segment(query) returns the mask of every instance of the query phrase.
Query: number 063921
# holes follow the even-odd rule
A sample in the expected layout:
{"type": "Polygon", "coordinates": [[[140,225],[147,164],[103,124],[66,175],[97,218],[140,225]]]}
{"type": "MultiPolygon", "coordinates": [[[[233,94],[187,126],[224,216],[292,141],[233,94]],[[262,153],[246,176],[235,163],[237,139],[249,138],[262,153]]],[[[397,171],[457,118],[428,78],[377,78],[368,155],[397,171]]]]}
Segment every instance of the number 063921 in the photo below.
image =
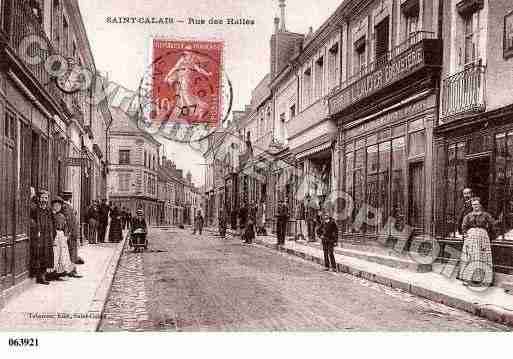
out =
{"type": "Polygon", "coordinates": [[[8,343],[9,347],[38,347],[39,343],[37,338],[9,338],[8,343]]]}

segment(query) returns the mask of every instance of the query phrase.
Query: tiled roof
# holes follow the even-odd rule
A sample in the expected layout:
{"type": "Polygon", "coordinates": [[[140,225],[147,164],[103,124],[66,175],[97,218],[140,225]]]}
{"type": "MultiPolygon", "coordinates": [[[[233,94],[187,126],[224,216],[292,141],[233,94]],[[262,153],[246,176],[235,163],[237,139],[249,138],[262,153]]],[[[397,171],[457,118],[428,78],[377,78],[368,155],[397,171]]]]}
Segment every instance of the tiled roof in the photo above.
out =
{"type": "Polygon", "coordinates": [[[112,117],[112,123],[109,130],[111,134],[117,132],[122,133],[126,133],[144,136],[146,138],[160,144],[156,139],[147,132],[143,130],[139,129],[135,121],[122,109],[118,107],[111,107],[110,110],[112,117]]]}

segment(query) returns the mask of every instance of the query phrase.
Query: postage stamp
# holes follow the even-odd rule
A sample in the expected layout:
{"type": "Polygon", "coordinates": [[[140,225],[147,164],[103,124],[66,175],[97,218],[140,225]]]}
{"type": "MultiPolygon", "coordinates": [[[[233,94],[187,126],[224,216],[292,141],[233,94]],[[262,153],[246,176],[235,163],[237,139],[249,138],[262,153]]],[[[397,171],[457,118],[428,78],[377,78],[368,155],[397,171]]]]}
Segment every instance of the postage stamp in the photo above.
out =
{"type": "Polygon", "coordinates": [[[155,126],[164,122],[191,125],[203,124],[209,127],[217,127],[221,120],[222,114],[222,66],[224,45],[222,41],[175,40],[168,39],[156,38],[152,40],[151,92],[153,107],[148,116],[155,126]]]}

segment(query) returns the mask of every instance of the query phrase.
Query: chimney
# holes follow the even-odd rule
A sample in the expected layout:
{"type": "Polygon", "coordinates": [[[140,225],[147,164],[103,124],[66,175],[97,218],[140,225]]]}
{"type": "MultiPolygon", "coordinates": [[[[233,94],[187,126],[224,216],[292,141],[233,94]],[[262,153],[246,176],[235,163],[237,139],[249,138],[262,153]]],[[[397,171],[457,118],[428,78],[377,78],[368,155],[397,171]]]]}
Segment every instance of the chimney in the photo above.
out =
{"type": "Polygon", "coordinates": [[[276,35],[279,31],[280,20],[279,17],[275,17],[274,20],[274,32],[276,35]]]}
{"type": "Polygon", "coordinates": [[[308,36],[314,35],[313,34],[313,27],[311,26],[310,25],[309,30],[308,36]]]}
{"type": "Polygon", "coordinates": [[[281,31],[286,31],[285,14],[285,6],[286,8],[285,0],[279,0],[279,6],[281,10],[281,31]]]}

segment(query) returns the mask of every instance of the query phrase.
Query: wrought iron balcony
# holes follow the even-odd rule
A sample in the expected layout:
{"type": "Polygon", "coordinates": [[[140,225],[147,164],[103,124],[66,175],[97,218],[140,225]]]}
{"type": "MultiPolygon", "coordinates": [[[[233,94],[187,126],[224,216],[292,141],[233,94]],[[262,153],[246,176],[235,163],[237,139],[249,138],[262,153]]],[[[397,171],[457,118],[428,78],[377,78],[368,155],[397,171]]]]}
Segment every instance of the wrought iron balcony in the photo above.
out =
{"type": "Polygon", "coordinates": [[[374,61],[368,64],[355,74],[347,79],[337,90],[333,91],[333,95],[329,99],[329,109],[330,115],[334,115],[369,97],[374,94],[383,90],[391,85],[416,72],[423,68],[430,67],[441,68],[441,40],[436,38],[434,32],[423,31],[419,31],[414,33],[405,41],[386,53],[382,56],[374,61]]]}
{"type": "Polygon", "coordinates": [[[57,53],[43,28],[41,16],[37,16],[29,6],[27,1],[19,0],[10,1],[3,6],[7,7],[10,2],[10,9],[5,8],[8,14],[5,18],[5,27],[8,33],[10,45],[25,67],[29,70],[39,83],[40,87],[45,89],[54,100],[59,103],[62,95],[49,73],[45,68],[45,61],[51,55],[57,53]],[[31,41],[27,42],[29,36],[39,39],[36,41],[31,41]],[[35,65],[33,60],[39,56],[40,60],[35,65]],[[30,46],[26,49],[23,46],[26,42],[30,46]]]}
{"type": "Polygon", "coordinates": [[[486,107],[485,100],[485,74],[486,70],[485,66],[478,64],[472,64],[463,70],[444,79],[442,91],[442,117],[448,117],[467,112],[479,112],[484,111],[486,107]]]}

